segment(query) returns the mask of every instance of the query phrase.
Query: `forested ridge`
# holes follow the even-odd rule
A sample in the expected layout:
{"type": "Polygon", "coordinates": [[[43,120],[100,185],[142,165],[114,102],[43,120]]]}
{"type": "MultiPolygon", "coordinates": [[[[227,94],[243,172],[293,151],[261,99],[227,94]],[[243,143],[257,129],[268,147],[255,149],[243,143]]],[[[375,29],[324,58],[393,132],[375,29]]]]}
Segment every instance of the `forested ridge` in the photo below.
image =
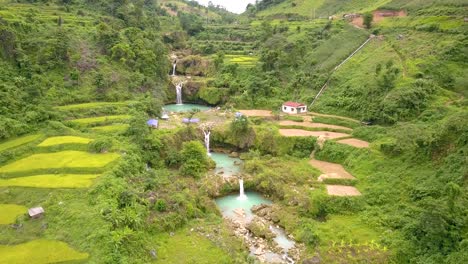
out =
{"type": "MultiPolygon", "coordinates": [[[[262,194],[274,203],[267,215],[271,223],[284,229],[297,244],[293,259],[300,263],[379,263],[468,263],[468,124],[467,95],[468,74],[467,3],[461,0],[385,0],[373,1],[303,0],[261,1],[247,6],[243,14],[237,15],[211,3],[207,8],[193,1],[177,0],[0,0],[0,209],[6,212],[0,219],[0,263],[52,262],[103,263],[256,263],[260,260],[246,248],[246,242],[235,234],[232,224],[224,219],[215,199],[239,191],[238,178],[243,178],[247,190],[262,194]],[[231,179],[218,170],[215,158],[206,154],[206,129],[210,129],[212,152],[227,153],[242,160],[242,170],[231,179]],[[279,110],[285,101],[299,102],[309,106],[326,82],[324,91],[305,115],[286,115],[279,110]],[[345,178],[321,178],[326,172],[313,165],[315,160],[338,164],[352,176],[345,178]],[[166,108],[176,102],[178,85],[184,102],[213,108],[207,111],[172,112],[166,108]],[[332,196],[327,188],[333,185],[352,187],[360,192],[355,196],[332,196]],[[29,219],[25,209],[41,205],[47,211],[41,219],[29,219]],[[369,38],[369,42],[341,66],[335,68],[369,38]],[[148,128],[149,120],[159,120],[159,129],[148,128]],[[59,252],[51,257],[40,245],[59,252]],[[346,139],[364,145],[342,144],[346,139]],[[250,114],[246,109],[258,111],[263,114],[250,114]],[[189,123],[194,117],[201,125],[189,123]],[[17,261],[23,252],[26,260],[17,261]],[[299,131],[301,136],[288,136],[299,131]]],[[[272,244],[271,232],[259,223],[247,227],[249,234],[272,244]]]]}

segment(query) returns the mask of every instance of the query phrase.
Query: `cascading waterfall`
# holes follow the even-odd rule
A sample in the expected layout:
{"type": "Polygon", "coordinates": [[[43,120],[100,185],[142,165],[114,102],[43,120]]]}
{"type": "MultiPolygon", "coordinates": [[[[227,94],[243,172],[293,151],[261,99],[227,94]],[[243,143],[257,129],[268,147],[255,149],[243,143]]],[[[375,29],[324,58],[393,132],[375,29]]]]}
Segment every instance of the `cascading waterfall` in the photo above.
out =
{"type": "Polygon", "coordinates": [[[176,68],[177,64],[176,61],[174,61],[173,66],[172,76],[176,76],[176,68]]]}
{"type": "Polygon", "coordinates": [[[245,195],[244,190],[243,179],[239,179],[239,186],[240,194],[238,198],[236,199],[241,200],[246,200],[249,198],[245,195]]]}
{"type": "Polygon", "coordinates": [[[182,88],[183,84],[181,83],[180,83],[176,85],[176,103],[177,105],[181,105],[183,104],[182,97],[182,88]]]}
{"type": "Polygon", "coordinates": [[[203,131],[204,135],[204,139],[205,145],[207,152],[208,155],[210,155],[210,137],[211,131],[209,130],[205,131],[203,131]]]}

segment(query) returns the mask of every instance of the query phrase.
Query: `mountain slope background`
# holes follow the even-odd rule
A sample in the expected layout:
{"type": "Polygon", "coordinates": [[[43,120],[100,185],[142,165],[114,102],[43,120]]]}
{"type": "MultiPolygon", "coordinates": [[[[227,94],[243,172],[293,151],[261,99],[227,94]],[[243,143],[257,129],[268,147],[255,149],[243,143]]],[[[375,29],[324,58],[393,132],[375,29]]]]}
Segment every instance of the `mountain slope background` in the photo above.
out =
{"type": "MultiPolygon", "coordinates": [[[[467,2],[460,0],[381,0],[377,1],[303,0],[265,0],[249,6],[244,14],[238,16],[216,6],[204,7],[192,1],[142,1],[138,0],[118,1],[14,1],[0,0],[0,140],[18,143],[19,147],[0,152],[0,165],[4,165],[37,152],[86,149],[79,145],[42,149],[31,146],[48,136],[65,135],[88,136],[98,140],[96,148],[105,150],[111,140],[111,152],[124,153],[118,162],[88,190],[47,189],[9,188],[0,194],[1,202],[24,204],[40,201],[52,209],[47,217],[48,229],[35,222],[22,221],[26,229],[24,236],[18,236],[15,229],[5,226],[0,229],[1,245],[18,244],[44,236],[65,241],[81,251],[90,253],[90,263],[163,263],[164,259],[154,258],[153,249],[164,256],[178,245],[191,252],[194,262],[216,263],[220,258],[227,263],[251,263],[240,242],[232,240],[207,192],[213,186],[203,180],[181,176],[177,169],[182,159],[181,142],[201,139],[190,127],[172,132],[148,133],[145,123],[148,118],[160,116],[161,106],[175,101],[175,88],[169,77],[174,56],[178,57],[177,74],[191,76],[184,89],[184,99],[188,102],[218,105],[226,109],[269,109],[276,113],[283,102],[292,100],[310,104],[324,85],[329,83],[310,111],[353,118],[371,125],[322,117],[320,122],[353,127],[352,137],[371,142],[371,149],[357,149],[330,141],[315,153],[317,159],[339,163],[360,180],[355,185],[363,192],[363,197],[334,199],[306,190],[299,195],[289,187],[304,185],[303,178],[310,149],[303,150],[302,159],[281,153],[285,140],[274,134],[276,127],[267,121],[253,117],[249,124],[254,132],[245,170],[254,177],[247,185],[268,195],[280,206],[280,224],[306,247],[303,259],[319,256],[325,263],[468,263],[467,211],[468,125],[467,94],[468,77],[467,2]],[[356,21],[342,18],[347,14],[368,14],[377,10],[404,11],[405,16],[378,18],[368,29],[356,21]],[[190,236],[190,228],[218,229],[219,240],[213,243],[198,236],[190,236]],[[335,72],[336,67],[372,35],[376,36],[335,72]],[[61,200],[70,205],[65,209],[57,205],[61,200]],[[191,248],[199,242],[201,248],[191,248]]],[[[229,131],[216,131],[213,145],[247,151],[236,144],[229,131]]],[[[298,141],[296,148],[309,147],[308,142],[298,141]]],[[[235,190],[235,186],[228,186],[226,192],[235,190]]],[[[3,180],[12,175],[1,175],[3,180]]]]}

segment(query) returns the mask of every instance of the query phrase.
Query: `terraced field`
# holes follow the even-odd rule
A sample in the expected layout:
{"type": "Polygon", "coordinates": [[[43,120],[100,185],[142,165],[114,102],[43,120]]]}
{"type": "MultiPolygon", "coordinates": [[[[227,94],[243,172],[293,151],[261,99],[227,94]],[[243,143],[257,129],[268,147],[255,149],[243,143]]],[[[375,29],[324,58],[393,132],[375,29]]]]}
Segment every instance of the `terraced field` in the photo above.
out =
{"type": "Polygon", "coordinates": [[[258,62],[258,58],[254,56],[250,56],[234,55],[226,55],[225,58],[226,59],[225,62],[228,63],[233,64],[237,64],[242,67],[253,67],[258,62]]]}
{"type": "Polygon", "coordinates": [[[2,143],[0,143],[0,152],[5,150],[17,147],[34,141],[38,139],[43,135],[40,134],[32,134],[34,135],[29,135],[21,137],[11,140],[6,141],[2,143]]]}
{"type": "Polygon", "coordinates": [[[93,182],[93,180],[100,176],[100,174],[49,174],[47,175],[37,175],[33,176],[21,177],[6,179],[0,179],[0,187],[21,187],[44,188],[87,188],[91,186],[93,182]]]}
{"type": "Polygon", "coordinates": [[[136,101],[125,101],[121,102],[93,102],[78,104],[67,105],[61,106],[56,106],[55,109],[62,110],[68,110],[87,109],[91,109],[103,107],[118,106],[127,106],[135,102],[136,101]]]}
{"type": "Polygon", "coordinates": [[[115,115],[111,116],[108,116],[92,117],[70,120],[70,122],[83,125],[96,125],[102,123],[115,122],[124,121],[130,119],[131,115],[115,115]]]}
{"type": "Polygon", "coordinates": [[[119,154],[114,153],[96,154],[80,151],[62,151],[60,152],[35,154],[25,158],[15,161],[0,168],[0,173],[5,173],[24,172],[38,170],[53,169],[76,168],[101,168],[105,166],[119,158],[119,154]]]}
{"type": "Polygon", "coordinates": [[[2,225],[14,223],[17,217],[27,212],[27,208],[23,206],[14,204],[0,204],[0,213],[1,211],[0,218],[0,225],[2,225]]]}
{"type": "Polygon", "coordinates": [[[92,130],[98,132],[104,132],[109,133],[118,132],[122,132],[128,129],[129,125],[127,124],[112,124],[112,125],[93,127],[92,130]]]}
{"type": "Polygon", "coordinates": [[[58,145],[65,144],[87,144],[92,141],[92,139],[74,136],[57,136],[59,137],[54,137],[48,138],[42,142],[37,146],[41,147],[45,147],[58,145]]]}
{"type": "Polygon", "coordinates": [[[82,261],[88,259],[88,254],[79,252],[73,249],[65,243],[60,241],[40,239],[21,244],[10,246],[0,245],[0,264],[27,264],[32,263],[36,264],[57,263],[62,263],[68,261],[82,261]]]}

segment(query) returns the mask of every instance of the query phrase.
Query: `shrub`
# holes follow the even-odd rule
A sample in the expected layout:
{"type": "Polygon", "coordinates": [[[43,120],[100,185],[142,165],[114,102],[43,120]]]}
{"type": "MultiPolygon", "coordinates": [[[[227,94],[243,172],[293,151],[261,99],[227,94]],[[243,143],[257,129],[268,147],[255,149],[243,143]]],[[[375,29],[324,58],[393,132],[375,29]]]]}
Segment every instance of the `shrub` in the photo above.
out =
{"type": "Polygon", "coordinates": [[[112,147],[112,141],[110,138],[102,137],[104,138],[99,138],[89,143],[89,150],[90,152],[99,153],[103,153],[109,151],[112,147]]]}
{"type": "Polygon", "coordinates": [[[198,141],[191,141],[183,144],[181,153],[182,165],[180,168],[180,172],[185,176],[191,176],[196,178],[200,178],[208,169],[210,163],[207,154],[207,152],[203,145],[198,141]]]}

